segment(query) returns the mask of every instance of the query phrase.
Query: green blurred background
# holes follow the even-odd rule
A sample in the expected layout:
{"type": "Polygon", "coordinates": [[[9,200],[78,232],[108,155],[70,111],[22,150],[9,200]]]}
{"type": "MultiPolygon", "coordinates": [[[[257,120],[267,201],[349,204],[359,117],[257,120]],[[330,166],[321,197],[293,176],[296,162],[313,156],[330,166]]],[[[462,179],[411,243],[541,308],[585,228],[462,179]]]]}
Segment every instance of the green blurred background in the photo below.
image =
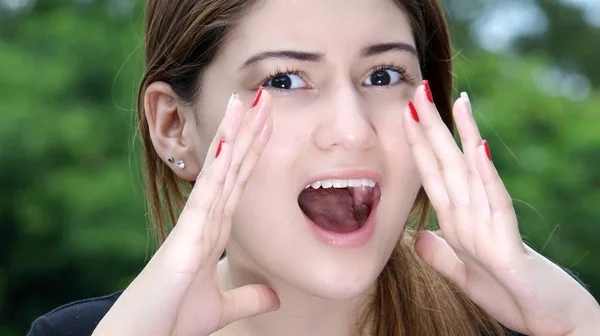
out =
{"type": "MultiPolygon", "coordinates": [[[[124,288],[143,266],[154,249],[148,229],[141,185],[139,151],[133,130],[135,93],[142,69],[142,1],[124,0],[0,0],[0,336],[24,335],[34,318],[67,301],[105,294],[124,288]]],[[[575,271],[596,297],[600,298],[600,112],[600,0],[563,1],[527,0],[510,1],[446,0],[455,43],[457,92],[468,90],[484,137],[489,139],[496,163],[516,204],[523,236],[531,245],[556,262],[575,271]]]]}

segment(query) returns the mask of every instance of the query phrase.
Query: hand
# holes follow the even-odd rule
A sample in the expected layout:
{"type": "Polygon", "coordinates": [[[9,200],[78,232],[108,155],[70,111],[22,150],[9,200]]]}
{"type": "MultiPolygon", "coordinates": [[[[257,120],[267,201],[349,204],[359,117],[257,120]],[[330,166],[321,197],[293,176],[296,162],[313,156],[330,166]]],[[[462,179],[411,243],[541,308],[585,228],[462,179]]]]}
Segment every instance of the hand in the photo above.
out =
{"type": "Polygon", "coordinates": [[[437,215],[443,238],[429,232],[423,232],[417,239],[415,247],[419,256],[443,275],[456,283],[473,301],[504,326],[525,334],[540,336],[564,336],[585,325],[600,307],[590,294],[563,270],[524,244],[519,234],[517,219],[511,199],[492,162],[487,143],[482,141],[467,98],[459,99],[454,105],[453,114],[460,135],[463,151],[458,148],[453,137],[439,115],[425,84],[417,89],[412,107],[408,105],[403,117],[403,124],[426,192],[437,215]],[[418,123],[411,115],[418,115],[418,123]]]}
{"type": "Polygon", "coordinates": [[[271,96],[263,91],[259,105],[244,113],[240,100],[234,99],[230,105],[207,155],[201,172],[177,223],[166,240],[144,269],[124,292],[96,328],[94,335],[110,336],[123,335],[208,335],[239,319],[275,310],[279,307],[279,299],[271,289],[260,285],[251,285],[224,292],[220,290],[217,281],[216,267],[228,240],[231,228],[231,218],[238,200],[251,173],[270,136],[272,129],[270,110],[271,96]],[[215,159],[217,146],[221,146],[220,155],[215,159]]]}

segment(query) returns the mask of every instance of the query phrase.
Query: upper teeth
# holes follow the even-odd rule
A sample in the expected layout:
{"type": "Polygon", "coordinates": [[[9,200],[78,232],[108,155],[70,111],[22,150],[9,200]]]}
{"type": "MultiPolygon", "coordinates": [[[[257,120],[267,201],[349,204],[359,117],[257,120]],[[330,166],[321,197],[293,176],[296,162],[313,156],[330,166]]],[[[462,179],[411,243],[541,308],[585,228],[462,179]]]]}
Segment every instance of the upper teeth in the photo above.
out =
{"type": "Polygon", "coordinates": [[[329,180],[317,181],[313,183],[306,186],[305,189],[311,187],[315,189],[321,188],[336,188],[357,187],[366,186],[370,187],[374,187],[376,183],[374,181],[367,179],[333,179],[329,180]]]}

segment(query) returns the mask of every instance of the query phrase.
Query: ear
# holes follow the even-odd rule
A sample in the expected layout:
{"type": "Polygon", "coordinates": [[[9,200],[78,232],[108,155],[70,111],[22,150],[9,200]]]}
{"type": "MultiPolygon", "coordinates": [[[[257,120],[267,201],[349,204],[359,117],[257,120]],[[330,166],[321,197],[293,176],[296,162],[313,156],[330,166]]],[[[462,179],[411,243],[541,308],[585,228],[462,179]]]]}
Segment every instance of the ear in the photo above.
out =
{"type": "Polygon", "coordinates": [[[200,166],[194,153],[193,146],[193,139],[185,137],[196,132],[189,132],[188,128],[196,129],[195,120],[192,110],[181,102],[169,84],[162,82],[154,82],[148,86],[145,92],[144,99],[144,109],[148,125],[152,143],[159,157],[181,178],[190,181],[194,181],[200,170],[200,166]],[[183,160],[184,168],[178,163],[183,160]]]}

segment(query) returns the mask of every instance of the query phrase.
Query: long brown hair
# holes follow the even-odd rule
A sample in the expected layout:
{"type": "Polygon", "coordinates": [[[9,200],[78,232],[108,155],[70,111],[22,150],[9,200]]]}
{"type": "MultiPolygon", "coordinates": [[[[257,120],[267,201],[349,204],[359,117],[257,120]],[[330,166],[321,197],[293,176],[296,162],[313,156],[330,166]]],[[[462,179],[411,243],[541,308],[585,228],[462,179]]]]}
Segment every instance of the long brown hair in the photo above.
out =
{"type": "MultiPolygon", "coordinates": [[[[201,79],[204,70],[216,56],[228,34],[257,1],[246,0],[147,0],[145,21],[145,44],[146,68],[138,93],[138,129],[142,144],[145,178],[151,223],[159,243],[164,240],[182,208],[190,185],[180,180],[168,166],[161,160],[153,148],[143,107],[143,95],[149,84],[158,80],[170,84],[179,98],[192,104],[198,97],[202,89],[201,79]]],[[[378,336],[397,335],[504,335],[500,326],[472,302],[451,283],[419,259],[413,250],[414,236],[426,227],[430,205],[425,193],[422,189],[418,195],[405,233],[398,243],[387,264],[379,277],[377,293],[365,308],[356,326],[358,335],[369,329],[369,334],[378,336]]],[[[435,102],[444,121],[450,130],[454,129],[451,113],[453,83],[452,79],[450,39],[443,11],[438,0],[395,0],[409,18],[419,53],[421,70],[424,78],[429,79],[435,102]]]]}

